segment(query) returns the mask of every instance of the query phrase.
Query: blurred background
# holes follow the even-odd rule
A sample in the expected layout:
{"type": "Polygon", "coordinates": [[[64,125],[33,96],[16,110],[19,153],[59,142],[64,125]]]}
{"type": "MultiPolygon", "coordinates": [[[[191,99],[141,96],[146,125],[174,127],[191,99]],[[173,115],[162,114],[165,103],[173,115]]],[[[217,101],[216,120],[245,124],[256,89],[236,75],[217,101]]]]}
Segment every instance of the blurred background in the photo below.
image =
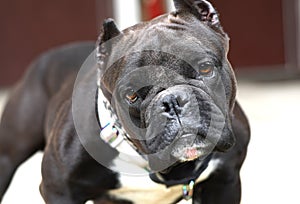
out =
{"type": "MultiPolygon", "coordinates": [[[[250,1],[232,0],[211,0],[220,14],[222,25],[231,38],[231,44],[229,57],[237,75],[239,88],[238,98],[249,118],[252,129],[252,140],[249,147],[248,157],[242,170],[243,192],[242,204],[279,203],[300,203],[300,199],[296,190],[300,181],[298,159],[300,107],[300,0],[254,0],[250,1]]],[[[142,20],[147,20],[173,9],[172,0],[61,0],[28,0],[24,1],[10,0],[0,0],[0,115],[12,85],[20,78],[31,61],[41,53],[55,46],[76,41],[90,40],[96,41],[103,19],[113,17],[121,28],[125,28],[142,20]]],[[[2,204],[11,204],[19,202],[36,204],[43,203],[39,195],[38,188],[41,179],[40,174],[40,161],[43,155],[39,153],[20,168],[2,204]]]]}

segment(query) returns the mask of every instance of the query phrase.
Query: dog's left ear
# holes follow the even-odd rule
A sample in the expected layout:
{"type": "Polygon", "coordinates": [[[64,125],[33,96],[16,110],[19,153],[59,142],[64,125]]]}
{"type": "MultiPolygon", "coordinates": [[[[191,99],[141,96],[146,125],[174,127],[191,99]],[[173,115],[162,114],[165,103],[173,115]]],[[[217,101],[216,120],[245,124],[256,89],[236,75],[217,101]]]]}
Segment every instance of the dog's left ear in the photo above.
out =
{"type": "Polygon", "coordinates": [[[219,29],[222,33],[223,31],[219,20],[219,16],[216,10],[212,5],[211,3],[205,0],[173,0],[176,10],[179,12],[183,11],[188,12],[194,15],[201,21],[206,23],[211,27],[215,29],[219,29]]]}
{"type": "Polygon", "coordinates": [[[122,33],[118,28],[114,21],[114,20],[109,18],[109,19],[104,20],[103,25],[103,27],[97,42],[97,59],[99,64],[104,63],[106,57],[109,53],[111,48],[111,44],[113,43],[106,42],[116,37],[122,33]]]}
{"type": "Polygon", "coordinates": [[[113,19],[109,18],[105,20],[104,19],[103,26],[103,32],[102,39],[103,41],[107,41],[117,36],[122,33],[118,28],[113,19]]]}
{"type": "MultiPolygon", "coordinates": [[[[111,52],[114,41],[116,41],[117,40],[113,38],[117,38],[120,35],[122,35],[122,33],[118,28],[114,21],[114,20],[109,18],[109,19],[104,20],[102,29],[101,30],[96,46],[96,55],[98,68],[97,66],[98,76],[97,75],[98,80],[98,86],[101,86],[103,93],[107,99],[111,100],[111,95],[106,86],[105,87],[100,85],[102,84],[109,84],[111,83],[106,81],[106,82],[102,81],[102,77],[103,77],[106,71],[106,66],[108,58],[111,52]]],[[[112,80],[112,77],[108,78],[112,80]]]]}

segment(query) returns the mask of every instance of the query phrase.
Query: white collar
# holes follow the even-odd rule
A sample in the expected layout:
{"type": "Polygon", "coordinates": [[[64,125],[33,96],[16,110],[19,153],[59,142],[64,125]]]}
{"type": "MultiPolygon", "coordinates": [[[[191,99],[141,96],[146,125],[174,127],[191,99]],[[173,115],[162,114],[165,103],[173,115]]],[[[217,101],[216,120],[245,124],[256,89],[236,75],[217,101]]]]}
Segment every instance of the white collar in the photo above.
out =
{"type": "Polygon", "coordinates": [[[125,162],[132,164],[135,168],[134,172],[143,172],[147,175],[150,171],[149,165],[146,159],[141,156],[133,145],[130,141],[128,141],[129,136],[123,128],[121,124],[109,102],[104,95],[100,87],[98,87],[97,94],[97,103],[96,107],[98,116],[97,116],[100,128],[100,138],[110,146],[115,149],[119,152],[119,156],[114,160],[115,168],[119,168],[116,166],[125,162]]]}

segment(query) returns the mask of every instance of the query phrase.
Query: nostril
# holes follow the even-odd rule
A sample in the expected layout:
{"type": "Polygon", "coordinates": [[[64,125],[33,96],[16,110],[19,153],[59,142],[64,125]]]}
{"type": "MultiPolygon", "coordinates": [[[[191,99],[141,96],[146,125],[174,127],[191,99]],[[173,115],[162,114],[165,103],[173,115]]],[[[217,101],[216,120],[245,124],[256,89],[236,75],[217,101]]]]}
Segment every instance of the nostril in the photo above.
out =
{"type": "Polygon", "coordinates": [[[170,112],[171,110],[171,108],[168,102],[163,102],[163,105],[165,112],[170,112]]]}
{"type": "Polygon", "coordinates": [[[164,97],[162,101],[162,105],[164,112],[169,114],[170,115],[177,115],[181,113],[183,105],[181,104],[185,103],[180,100],[182,99],[178,100],[179,97],[174,95],[168,95],[164,97]]]}

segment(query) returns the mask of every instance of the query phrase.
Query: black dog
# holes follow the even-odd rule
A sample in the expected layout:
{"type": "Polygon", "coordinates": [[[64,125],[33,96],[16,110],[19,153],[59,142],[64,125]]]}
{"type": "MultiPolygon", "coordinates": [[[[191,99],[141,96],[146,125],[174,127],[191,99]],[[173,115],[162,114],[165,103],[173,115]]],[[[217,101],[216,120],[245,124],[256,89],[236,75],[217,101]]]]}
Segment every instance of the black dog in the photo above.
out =
{"type": "Polygon", "coordinates": [[[43,180],[40,189],[46,203],[65,204],[84,203],[90,199],[98,203],[174,203],[186,200],[196,203],[214,204],[223,203],[235,204],[241,201],[241,189],[239,172],[245,158],[250,135],[248,122],[236,99],[236,84],[234,74],[227,58],[229,41],[220,24],[217,13],[209,2],[202,0],[174,0],[176,11],[147,22],[138,24],[120,32],[112,20],[105,20],[96,51],[90,58],[97,56],[97,68],[92,60],[87,60],[82,69],[78,72],[84,60],[93,50],[93,45],[89,43],[68,46],[46,53],[35,62],[21,81],[12,92],[3,114],[0,129],[0,201],[3,196],[18,165],[38,150],[44,150],[42,169],[43,180]],[[130,184],[126,186],[123,173],[149,173],[149,178],[131,177],[130,184]],[[120,144],[125,142],[136,155],[120,149],[120,144]],[[137,186],[136,181],[142,183],[141,187],[137,186]]]}

